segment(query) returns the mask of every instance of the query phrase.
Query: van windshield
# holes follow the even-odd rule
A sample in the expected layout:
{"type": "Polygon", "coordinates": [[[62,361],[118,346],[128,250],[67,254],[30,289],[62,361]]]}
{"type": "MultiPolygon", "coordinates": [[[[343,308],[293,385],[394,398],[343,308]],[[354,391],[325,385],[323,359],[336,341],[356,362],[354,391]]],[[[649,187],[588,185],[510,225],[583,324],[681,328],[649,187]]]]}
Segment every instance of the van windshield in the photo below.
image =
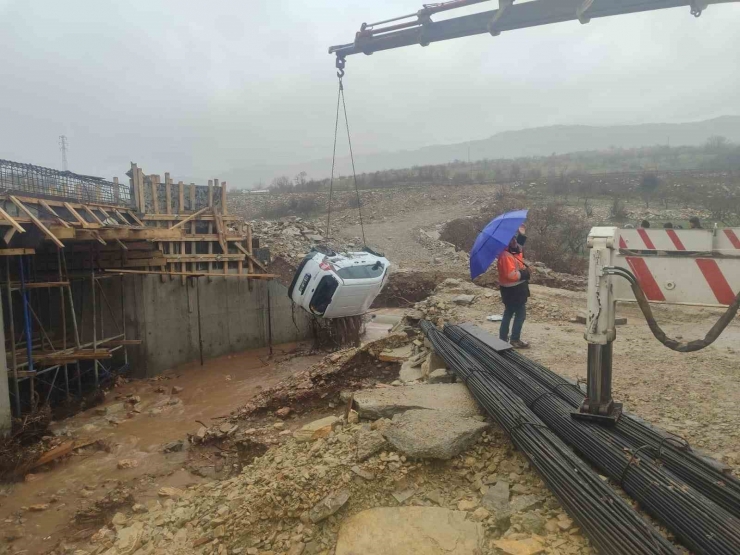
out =
{"type": "Polygon", "coordinates": [[[362,279],[375,278],[381,276],[384,270],[384,266],[379,262],[374,264],[358,265],[337,269],[336,271],[339,276],[344,279],[362,279]]]}

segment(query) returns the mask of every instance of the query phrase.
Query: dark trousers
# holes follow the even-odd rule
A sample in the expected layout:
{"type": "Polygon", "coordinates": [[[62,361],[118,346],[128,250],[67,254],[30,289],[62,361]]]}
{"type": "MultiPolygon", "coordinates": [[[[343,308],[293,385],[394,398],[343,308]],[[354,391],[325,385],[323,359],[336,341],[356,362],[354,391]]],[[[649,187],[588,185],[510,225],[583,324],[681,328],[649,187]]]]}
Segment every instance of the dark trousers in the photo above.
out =
{"type": "Polygon", "coordinates": [[[513,325],[511,331],[511,341],[519,341],[523,325],[526,318],[526,301],[518,304],[505,304],[505,308],[500,328],[499,336],[501,340],[508,341],[509,339],[509,331],[512,318],[513,318],[513,325]]]}

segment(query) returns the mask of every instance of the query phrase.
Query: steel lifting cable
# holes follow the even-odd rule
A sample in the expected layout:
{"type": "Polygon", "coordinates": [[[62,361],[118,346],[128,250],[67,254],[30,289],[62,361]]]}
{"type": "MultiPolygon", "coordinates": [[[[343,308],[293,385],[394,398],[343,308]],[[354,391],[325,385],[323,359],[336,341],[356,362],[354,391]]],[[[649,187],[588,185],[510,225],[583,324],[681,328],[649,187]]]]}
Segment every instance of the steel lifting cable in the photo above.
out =
{"type": "Polygon", "coordinates": [[[362,205],[358,186],[349,125],[343,83],[345,58],[337,56],[336,62],[338,81],[338,91],[336,112],[334,141],[330,185],[326,235],[327,239],[330,237],[330,225],[331,207],[333,191],[333,185],[336,157],[336,150],[338,130],[340,99],[343,110],[349,148],[357,203],[363,243],[363,246],[367,247],[362,214],[362,205]]]}

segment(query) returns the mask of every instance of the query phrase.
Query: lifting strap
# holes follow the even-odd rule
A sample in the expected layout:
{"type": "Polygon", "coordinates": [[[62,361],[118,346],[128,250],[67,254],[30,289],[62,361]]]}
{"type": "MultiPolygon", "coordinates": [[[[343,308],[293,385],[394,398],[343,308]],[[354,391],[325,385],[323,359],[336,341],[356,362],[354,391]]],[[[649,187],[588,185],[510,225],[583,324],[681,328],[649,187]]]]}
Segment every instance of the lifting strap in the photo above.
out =
{"type": "Polygon", "coordinates": [[[344,117],[351,160],[354,184],[356,196],[363,243],[363,246],[367,247],[362,214],[362,208],[357,181],[348,119],[342,79],[344,75],[344,59],[337,57],[337,62],[336,66],[338,70],[337,74],[339,83],[338,90],[336,114],[333,153],[327,216],[326,239],[330,239],[330,226],[334,176],[336,159],[336,147],[337,143],[340,101],[343,108],[344,117]]]}

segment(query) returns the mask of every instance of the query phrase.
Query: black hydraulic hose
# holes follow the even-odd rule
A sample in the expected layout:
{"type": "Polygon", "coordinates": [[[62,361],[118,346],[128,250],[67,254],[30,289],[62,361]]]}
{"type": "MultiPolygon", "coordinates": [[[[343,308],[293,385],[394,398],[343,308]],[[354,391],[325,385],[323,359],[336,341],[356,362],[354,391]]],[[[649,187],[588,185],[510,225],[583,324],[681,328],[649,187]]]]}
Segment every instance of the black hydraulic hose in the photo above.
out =
{"type": "Polygon", "coordinates": [[[682,342],[667,336],[657,323],[653,314],[648,300],[634,275],[624,268],[607,268],[608,273],[622,277],[629,281],[636,300],[654,337],[665,346],[675,351],[682,352],[693,352],[703,349],[713,343],[735,317],[740,306],[740,292],[736,295],[735,299],[706,335],[704,339],[699,339],[687,342],[682,342]]]}

